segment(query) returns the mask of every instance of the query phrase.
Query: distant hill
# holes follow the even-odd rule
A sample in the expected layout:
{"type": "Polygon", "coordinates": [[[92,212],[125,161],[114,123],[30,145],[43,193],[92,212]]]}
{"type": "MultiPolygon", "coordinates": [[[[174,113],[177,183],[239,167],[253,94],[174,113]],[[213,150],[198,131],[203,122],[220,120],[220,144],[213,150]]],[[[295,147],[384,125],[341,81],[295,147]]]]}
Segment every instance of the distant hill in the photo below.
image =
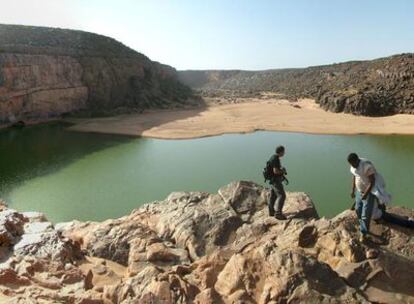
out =
{"type": "Polygon", "coordinates": [[[178,81],[176,70],[171,67],[154,61],[111,38],[87,32],[53,28],[0,24],[0,124],[21,120],[40,120],[81,111],[86,115],[108,115],[125,112],[140,111],[149,108],[170,108],[190,106],[198,102],[192,94],[192,90],[178,81]]]}
{"type": "Polygon", "coordinates": [[[329,65],[304,68],[257,71],[227,70],[197,70],[179,71],[179,79],[190,87],[200,90],[205,95],[229,94],[250,95],[262,91],[270,91],[283,94],[288,98],[293,99],[301,97],[310,97],[315,99],[322,108],[330,111],[351,113],[360,115],[379,116],[401,113],[414,113],[414,54],[402,54],[369,61],[355,61],[329,65]]]}

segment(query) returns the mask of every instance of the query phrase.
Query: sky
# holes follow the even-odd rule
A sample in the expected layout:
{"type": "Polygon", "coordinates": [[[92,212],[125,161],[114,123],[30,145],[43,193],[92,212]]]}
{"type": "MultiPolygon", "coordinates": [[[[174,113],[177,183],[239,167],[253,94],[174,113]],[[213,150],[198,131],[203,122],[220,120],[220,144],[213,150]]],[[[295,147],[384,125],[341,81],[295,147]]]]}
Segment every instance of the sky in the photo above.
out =
{"type": "Polygon", "coordinates": [[[154,60],[173,66],[178,69],[235,69],[256,70],[276,68],[303,67],[355,60],[372,59],[407,52],[414,52],[414,1],[410,0],[234,0],[52,0],[0,0],[0,23],[58,27],[88,31],[112,37],[154,60]]]}

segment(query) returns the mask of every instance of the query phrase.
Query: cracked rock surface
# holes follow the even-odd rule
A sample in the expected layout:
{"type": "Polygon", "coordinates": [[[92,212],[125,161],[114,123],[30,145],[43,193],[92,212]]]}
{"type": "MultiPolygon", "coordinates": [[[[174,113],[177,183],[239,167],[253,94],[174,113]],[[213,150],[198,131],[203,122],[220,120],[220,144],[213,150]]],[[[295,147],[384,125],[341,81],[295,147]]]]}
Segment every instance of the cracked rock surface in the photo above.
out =
{"type": "MultiPolygon", "coordinates": [[[[372,224],[373,237],[365,244],[358,242],[358,225],[354,212],[347,210],[332,219],[319,218],[312,200],[305,193],[288,193],[284,211],[289,220],[279,221],[268,216],[266,201],[269,190],[251,182],[239,181],[222,187],[217,194],[178,192],[170,194],[164,201],[149,203],[133,211],[130,215],[101,222],[72,222],[53,225],[38,214],[30,219],[19,213],[5,209],[2,213],[10,222],[10,214],[14,214],[13,224],[3,228],[11,239],[1,247],[7,249],[0,273],[0,296],[11,303],[26,303],[22,299],[33,299],[33,303],[53,303],[60,301],[67,303],[414,303],[414,288],[411,281],[414,276],[414,243],[412,230],[391,225],[372,224]],[[29,248],[22,256],[19,243],[25,240],[25,234],[40,234],[29,248]],[[55,232],[56,238],[50,237],[55,232]]],[[[413,217],[414,210],[394,207],[390,212],[413,217]]]]}

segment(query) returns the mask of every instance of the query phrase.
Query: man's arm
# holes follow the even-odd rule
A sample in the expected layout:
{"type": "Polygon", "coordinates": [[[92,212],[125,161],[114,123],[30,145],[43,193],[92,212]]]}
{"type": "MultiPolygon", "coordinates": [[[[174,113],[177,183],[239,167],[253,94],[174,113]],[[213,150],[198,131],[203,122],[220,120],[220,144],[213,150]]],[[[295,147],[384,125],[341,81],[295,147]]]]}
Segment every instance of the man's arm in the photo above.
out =
{"type": "Polygon", "coordinates": [[[355,198],[355,186],[356,188],[355,183],[355,177],[353,174],[352,180],[351,197],[354,198],[355,198]]]}
{"type": "Polygon", "coordinates": [[[284,173],[281,169],[274,167],[273,168],[273,172],[276,176],[280,176],[284,175],[284,173]]]}
{"type": "Polygon", "coordinates": [[[362,196],[362,200],[364,200],[366,199],[368,195],[371,191],[375,184],[375,174],[372,174],[368,176],[369,182],[369,183],[362,196]]]}
{"type": "Polygon", "coordinates": [[[274,158],[272,160],[272,171],[275,176],[282,176],[283,174],[283,170],[282,172],[280,161],[278,157],[274,156],[274,158]]]}

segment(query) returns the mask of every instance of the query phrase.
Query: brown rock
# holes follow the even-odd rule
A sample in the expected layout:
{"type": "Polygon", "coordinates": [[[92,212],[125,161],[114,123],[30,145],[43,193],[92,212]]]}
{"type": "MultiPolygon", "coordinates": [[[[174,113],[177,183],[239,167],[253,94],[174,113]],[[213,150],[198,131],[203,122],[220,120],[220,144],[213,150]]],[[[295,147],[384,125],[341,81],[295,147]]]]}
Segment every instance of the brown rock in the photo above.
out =
{"type": "Polygon", "coordinates": [[[27,220],[23,215],[11,209],[5,209],[0,212],[0,245],[6,246],[14,244],[18,241],[19,237],[23,234],[24,230],[23,228],[25,223],[27,220]]]}
{"type": "Polygon", "coordinates": [[[189,263],[188,255],[187,251],[182,249],[170,248],[161,243],[156,243],[147,247],[146,259],[151,262],[170,263],[174,265],[178,263],[189,263]]]}
{"type": "MultiPolygon", "coordinates": [[[[282,222],[268,216],[266,202],[267,189],[249,182],[236,182],[224,187],[216,194],[179,192],[171,194],[165,201],[145,205],[128,216],[99,223],[74,223],[57,226],[65,237],[73,236],[90,255],[111,258],[105,259],[87,256],[81,259],[73,255],[74,265],[60,259],[45,259],[40,253],[24,257],[18,254],[8,258],[3,267],[7,268],[4,278],[17,281],[23,279],[18,295],[11,285],[0,286],[0,291],[13,299],[22,296],[35,302],[39,299],[51,302],[82,303],[153,303],[357,303],[381,302],[394,303],[410,303],[414,301],[412,282],[414,275],[414,265],[411,253],[413,231],[374,224],[372,228],[384,238],[384,242],[377,244],[369,242],[363,245],[358,242],[358,223],[354,212],[346,211],[332,219],[318,219],[310,198],[300,193],[288,194],[287,208],[288,220],[282,222]],[[381,253],[374,259],[370,259],[372,251],[381,253]],[[111,260],[124,262],[124,267],[111,260]]],[[[35,222],[26,225],[27,234],[48,234],[57,230],[47,222],[35,222]]],[[[408,216],[413,216],[413,210],[394,210],[408,216]]],[[[50,250],[59,252],[60,247],[48,246],[50,250]]]]}
{"type": "Polygon", "coordinates": [[[29,280],[25,277],[20,277],[14,270],[10,269],[3,269],[1,270],[0,271],[0,284],[2,285],[6,285],[15,286],[15,285],[19,286],[30,285],[30,280],[29,280]]]}
{"type": "Polygon", "coordinates": [[[375,249],[370,249],[366,251],[366,258],[369,259],[374,259],[378,257],[379,253],[379,251],[375,249]]]}

